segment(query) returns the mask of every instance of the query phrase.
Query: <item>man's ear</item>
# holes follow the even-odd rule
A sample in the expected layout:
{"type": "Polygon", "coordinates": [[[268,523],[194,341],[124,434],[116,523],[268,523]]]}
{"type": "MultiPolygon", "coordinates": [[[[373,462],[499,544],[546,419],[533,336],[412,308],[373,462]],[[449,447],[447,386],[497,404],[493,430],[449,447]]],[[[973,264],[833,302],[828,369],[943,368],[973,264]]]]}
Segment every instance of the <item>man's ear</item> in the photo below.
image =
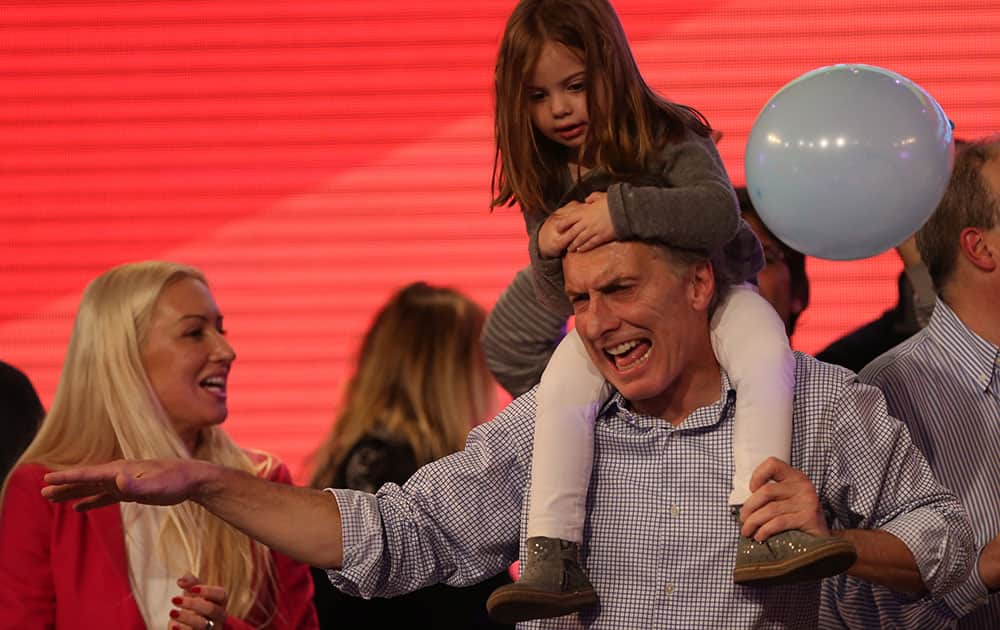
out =
{"type": "Polygon", "coordinates": [[[987,272],[995,271],[1000,260],[1000,251],[995,251],[984,236],[984,230],[973,227],[965,227],[960,234],[959,248],[963,257],[979,270],[987,272]]]}
{"type": "Polygon", "coordinates": [[[715,281],[713,269],[711,262],[705,261],[696,263],[691,266],[689,280],[687,289],[689,301],[692,307],[696,310],[707,310],[712,300],[715,290],[715,281]]]}

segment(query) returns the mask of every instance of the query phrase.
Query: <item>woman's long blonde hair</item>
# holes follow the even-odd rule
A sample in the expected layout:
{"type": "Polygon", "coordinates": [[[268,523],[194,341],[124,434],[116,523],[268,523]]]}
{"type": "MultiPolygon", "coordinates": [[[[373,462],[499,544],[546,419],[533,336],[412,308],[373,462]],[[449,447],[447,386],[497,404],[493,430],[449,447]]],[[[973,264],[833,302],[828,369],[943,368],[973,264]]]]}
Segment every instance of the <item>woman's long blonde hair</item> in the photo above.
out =
{"type": "Polygon", "coordinates": [[[510,16],[500,45],[495,71],[495,156],[492,183],[492,207],[519,203],[526,212],[546,212],[545,201],[560,197],[564,190],[563,169],[571,157],[591,168],[599,168],[614,176],[628,176],[646,172],[657,161],[665,144],[682,138],[687,128],[707,137],[711,131],[705,118],[692,108],[667,101],[644,83],[615,10],[606,0],[521,0],[510,16]],[[534,128],[528,106],[526,83],[547,42],[559,43],[579,55],[585,69],[589,123],[586,139],[577,156],[570,155],[567,148],[546,138],[534,128]]]}
{"type": "Polygon", "coordinates": [[[401,437],[411,447],[419,466],[462,449],[471,426],[492,410],[496,388],[485,362],[479,340],[485,318],[484,310],[457,291],[417,282],[400,289],[379,312],[365,335],[357,359],[357,368],[347,384],[341,408],[331,432],[313,457],[314,471],[311,483],[314,487],[330,487],[343,460],[356,443],[367,434],[384,434],[401,437]]]}
{"type": "MultiPolygon", "coordinates": [[[[257,474],[274,464],[269,457],[257,465],[218,427],[203,428],[197,453],[189,453],[171,424],[148,379],[142,361],[142,349],[158,297],[170,284],[188,277],[207,284],[203,274],[192,267],[166,262],[151,261],[116,266],[89,283],[80,302],[55,398],[39,432],[17,463],[36,463],[54,469],[105,463],[115,459],[196,458],[257,474]]],[[[268,550],[191,501],[170,508],[160,536],[160,552],[166,565],[179,576],[190,570],[205,583],[224,586],[229,594],[227,613],[239,618],[270,619],[276,607],[272,560],[268,550]]]]}

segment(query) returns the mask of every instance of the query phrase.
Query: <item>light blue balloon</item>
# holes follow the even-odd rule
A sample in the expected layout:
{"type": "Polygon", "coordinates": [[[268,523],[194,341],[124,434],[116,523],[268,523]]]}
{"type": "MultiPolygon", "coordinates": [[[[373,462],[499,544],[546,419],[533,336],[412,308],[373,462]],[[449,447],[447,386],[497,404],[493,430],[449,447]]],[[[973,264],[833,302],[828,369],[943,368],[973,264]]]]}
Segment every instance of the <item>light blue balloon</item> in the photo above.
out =
{"type": "Polygon", "coordinates": [[[815,69],[786,85],[767,102],[754,123],[746,148],[745,163],[748,192],[762,220],[784,242],[803,253],[827,259],[847,260],[871,257],[899,244],[923,225],[940,201],[950,177],[954,154],[951,124],[938,103],[923,89],[903,76],[875,66],[842,64],[815,69]]]}

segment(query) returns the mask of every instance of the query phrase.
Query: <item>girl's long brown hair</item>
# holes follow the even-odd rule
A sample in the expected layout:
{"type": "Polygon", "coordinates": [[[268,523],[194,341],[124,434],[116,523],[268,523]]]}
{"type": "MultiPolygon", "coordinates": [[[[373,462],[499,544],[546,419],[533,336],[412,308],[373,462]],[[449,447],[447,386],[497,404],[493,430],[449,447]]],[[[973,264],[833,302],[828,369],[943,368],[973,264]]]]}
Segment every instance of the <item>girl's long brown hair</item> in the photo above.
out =
{"type": "Polygon", "coordinates": [[[492,207],[520,203],[525,212],[546,212],[545,200],[560,196],[565,183],[562,177],[564,166],[572,157],[592,168],[599,168],[614,176],[627,176],[647,171],[655,162],[666,143],[679,140],[688,128],[705,137],[711,132],[706,119],[695,109],[666,101],[645,83],[634,60],[619,18],[607,0],[521,0],[509,19],[499,49],[495,73],[495,130],[496,144],[492,183],[492,207]],[[536,132],[531,120],[524,86],[546,42],[562,44],[580,57],[586,72],[589,126],[585,142],[577,156],[570,155],[567,149],[536,132]]]}
{"type": "Polygon", "coordinates": [[[470,427],[492,410],[495,388],[478,340],[486,317],[483,309],[457,291],[417,282],[404,287],[393,296],[377,315],[365,336],[358,355],[356,371],[348,381],[340,411],[331,432],[313,457],[314,469],[311,486],[331,487],[342,462],[356,443],[367,434],[386,434],[401,438],[411,446],[419,466],[462,449],[470,427]]]}

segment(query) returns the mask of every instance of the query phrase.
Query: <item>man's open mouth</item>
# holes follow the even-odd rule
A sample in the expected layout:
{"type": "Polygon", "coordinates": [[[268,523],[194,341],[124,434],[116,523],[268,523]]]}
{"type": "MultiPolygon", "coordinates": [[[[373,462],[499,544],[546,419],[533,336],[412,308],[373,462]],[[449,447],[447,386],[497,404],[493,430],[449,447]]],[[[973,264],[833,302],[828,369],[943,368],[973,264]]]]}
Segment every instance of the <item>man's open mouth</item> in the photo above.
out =
{"type": "Polygon", "coordinates": [[[641,338],[623,342],[604,350],[605,354],[614,365],[619,372],[625,372],[636,368],[645,363],[648,359],[652,346],[651,341],[645,338],[641,338]]]}

